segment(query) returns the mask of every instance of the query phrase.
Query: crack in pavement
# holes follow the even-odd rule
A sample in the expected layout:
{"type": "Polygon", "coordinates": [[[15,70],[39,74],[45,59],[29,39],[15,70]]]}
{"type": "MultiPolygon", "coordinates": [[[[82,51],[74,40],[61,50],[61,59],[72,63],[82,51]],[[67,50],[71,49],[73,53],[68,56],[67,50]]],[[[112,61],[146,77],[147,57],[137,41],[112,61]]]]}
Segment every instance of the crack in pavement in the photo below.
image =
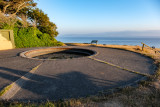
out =
{"type": "Polygon", "coordinates": [[[104,63],[109,65],[123,70],[128,71],[132,73],[138,74],[144,76],[150,77],[151,75],[145,73],[141,73],[133,70],[128,70],[130,69],[124,68],[119,66],[105,61],[91,57],[87,57],[90,59],[97,61],[101,63],[104,63]]]}

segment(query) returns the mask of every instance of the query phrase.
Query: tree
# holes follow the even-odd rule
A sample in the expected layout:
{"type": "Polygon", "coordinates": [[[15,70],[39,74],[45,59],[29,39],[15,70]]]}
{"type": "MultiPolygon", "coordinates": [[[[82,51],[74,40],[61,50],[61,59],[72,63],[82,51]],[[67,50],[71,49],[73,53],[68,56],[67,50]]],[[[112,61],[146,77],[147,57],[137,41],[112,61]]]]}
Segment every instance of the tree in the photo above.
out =
{"type": "Polygon", "coordinates": [[[3,28],[3,26],[10,26],[8,27],[13,28],[15,25],[21,27],[25,27],[32,26],[39,29],[42,33],[46,33],[48,34],[52,37],[56,37],[58,34],[57,30],[57,26],[54,23],[50,22],[49,18],[41,9],[37,8],[32,8],[37,5],[36,4],[33,0],[0,0],[0,27],[3,28]]]}
{"type": "Polygon", "coordinates": [[[26,8],[21,9],[16,15],[21,19],[22,27],[28,27],[30,25],[28,21],[28,14],[31,8],[27,7],[24,7],[26,8]]]}
{"type": "Polygon", "coordinates": [[[33,25],[33,23],[37,25],[35,26],[45,26],[49,21],[49,17],[46,15],[48,14],[46,14],[41,10],[38,8],[33,8],[35,9],[30,9],[28,12],[28,17],[32,23],[33,25]]]}
{"type": "Polygon", "coordinates": [[[41,10],[37,8],[33,9],[31,9],[28,13],[28,17],[32,23],[32,25],[37,27],[41,32],[46,33],[54,37],[56,37],[58,34],[57,30],[56,32],[57,26],[52,22],[50,22],[49,17],[46,15],[48,14],[46,14],[41,10]]]}
{"type": "Polygon", "coordinates": [[[32,7],[36,6],[36,3],[33,2],[33,0],[0,0],[0,12],[9,17],[13,17],[15,15],[22,9],[26,7],[32,7]]]}

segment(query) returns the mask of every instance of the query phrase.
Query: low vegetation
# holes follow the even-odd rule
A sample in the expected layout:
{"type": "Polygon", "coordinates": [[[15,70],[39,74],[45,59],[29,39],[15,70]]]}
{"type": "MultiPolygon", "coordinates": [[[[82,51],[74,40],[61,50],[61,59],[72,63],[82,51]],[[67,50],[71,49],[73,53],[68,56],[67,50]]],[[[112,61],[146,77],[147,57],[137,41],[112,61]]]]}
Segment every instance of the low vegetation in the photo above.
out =
{"type": "Polygon", "coordinates": [[[13,84],[9,85],[6,87],[1,91],[0,92],[0,96],[1,96],[9,90],[12,86],[12,85],[13,84]]]}
{"type": "Polygon", "coordinates": [[[32,47],[36,47],[51,46],[60,46],[64,44],[60,42],[59,42],[54,38],[49,35],[50,34],[40,32],[39,29],[31,27],[27,28],[14,28],[14,34],[15,44],[17,48],[32,47]]]}

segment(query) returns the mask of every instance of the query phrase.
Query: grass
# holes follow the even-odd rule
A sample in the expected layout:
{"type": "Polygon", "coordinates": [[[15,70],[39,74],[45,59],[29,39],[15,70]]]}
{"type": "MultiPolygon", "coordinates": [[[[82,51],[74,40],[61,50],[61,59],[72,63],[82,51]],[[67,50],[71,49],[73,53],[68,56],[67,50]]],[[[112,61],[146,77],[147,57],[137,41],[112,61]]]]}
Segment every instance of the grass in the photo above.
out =
{"type": "MultiPolygon", "coordinates": [[[[131,87],[131,86],[123,88],[117,88],[118,91],[114,92],[114,90],[107,90],[113,94],[104,94],[103,92],[99,92],[102,94],[99,96],[90,96],[85,98],[73,99],[65,100],[61,100],[54,102],[49,102],[33,103],[29,103],[11,102],[0,102],[0,106],[11,107],[23,107],[21,106],[30,107],[39,107],[37,106],[44,107],[42,106],[49,107],[69,107],[80,106],[78,107],[85,106],[95,107],[98,106],[116,106],[135,107],[149,107],[151,106],[156,107],[160,107],[160,63],[160,55],[153,53],[155,52],[150,51],[146,48],[145,47],[145,51],[142,51],[140,46],[129,46],[111,45],[99,45],[97,46],[102,47],[113,48],[122,49],[139,53],[146,56],[153,58],[155,61],[156,66],[157,64],[157,69],[155,75],[151,76],[146,80],[140,81],[138,87],[131,87]]],[[[83,46],[87,46],[90,44],[71,44],[69,45],[83,46]]]]}
{"type": "Polygon", "coordinates": [[[7,86],[1,91],[0,92],[0,96],[1,96],[7,92],[12,86],[12,84],[7,86]]]}

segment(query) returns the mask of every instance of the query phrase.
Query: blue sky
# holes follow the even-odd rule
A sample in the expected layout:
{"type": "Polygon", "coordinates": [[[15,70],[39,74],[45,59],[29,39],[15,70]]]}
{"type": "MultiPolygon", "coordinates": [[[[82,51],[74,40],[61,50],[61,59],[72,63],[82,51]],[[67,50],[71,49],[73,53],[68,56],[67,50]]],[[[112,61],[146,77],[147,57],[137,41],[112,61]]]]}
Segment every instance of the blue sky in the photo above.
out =
{"type": "Polygon", "coordinates": [[[43,10],[50,18],[50,20],[56,24],[58,28],[59,33],[62,34],[78,34],[97,33],[104,32],[125,31],[133,31],[156,30],[160,30],[160,0],[39,0],[35,2],[39,3],[38,4],[37,7],[43,10]]]}

